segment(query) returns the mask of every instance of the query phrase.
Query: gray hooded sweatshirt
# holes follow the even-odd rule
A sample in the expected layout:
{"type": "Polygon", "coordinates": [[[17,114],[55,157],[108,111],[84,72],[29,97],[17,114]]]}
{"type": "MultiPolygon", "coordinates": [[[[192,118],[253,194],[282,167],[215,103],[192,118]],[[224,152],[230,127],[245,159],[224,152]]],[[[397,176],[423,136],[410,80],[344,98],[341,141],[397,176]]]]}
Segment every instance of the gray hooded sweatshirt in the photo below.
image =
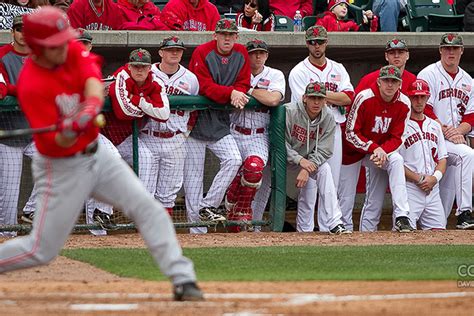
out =
{"type": "Polygon", "coordinates": [[[287,155],[287,162],[298,165],[303,157],[313,162],[319,167],[324,163],[332,156],[334,147],[334,136],[336,127],[334,118],[326,106],[323,107],[318,117],[312,121],[308,115],[302,100],[297,103],[289,103],[285,104],[286,110],[286,134],[285,132],[287,155]]]}

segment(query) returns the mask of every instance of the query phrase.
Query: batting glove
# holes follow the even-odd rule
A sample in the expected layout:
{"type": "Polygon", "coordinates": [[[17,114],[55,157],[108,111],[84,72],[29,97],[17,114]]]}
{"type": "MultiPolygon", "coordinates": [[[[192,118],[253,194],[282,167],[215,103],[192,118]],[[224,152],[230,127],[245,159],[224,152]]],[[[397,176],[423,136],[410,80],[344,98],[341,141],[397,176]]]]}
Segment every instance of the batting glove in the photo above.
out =
{"type": "Polygon", "coordinates": [[[98,97],[88,97],[84,102],[83,109],[79,112],[73,116],[65,119],[59,123],[58,130],[65,136],[71,138],[75,137],[88,129],[93,126],[94,119],[99,113],[101,108],[102,102],[98,97]]]}

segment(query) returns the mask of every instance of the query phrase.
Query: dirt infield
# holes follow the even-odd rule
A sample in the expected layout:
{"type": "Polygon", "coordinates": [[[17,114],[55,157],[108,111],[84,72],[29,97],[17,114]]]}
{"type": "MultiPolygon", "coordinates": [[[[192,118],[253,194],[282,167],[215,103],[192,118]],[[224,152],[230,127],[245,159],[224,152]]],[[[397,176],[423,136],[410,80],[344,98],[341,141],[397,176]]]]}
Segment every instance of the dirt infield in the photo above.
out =
{"type": "MultiPolygon", "coordinates": [[[[348,281],[344,282],[328,281],[294,282],[202,282],[201,287],[205,290],[207,298],[206,302],[190,303],[171,302],[170,284],[166,282],[154,282],[118,277],[83,263],[60,257],[47,266],[0,275],[0,315],[150,315],[165,314],[188,315],[255,315],[270,314],[293,315],[323,314],[338,315],[376,315],[385,314],[424,315],[471,314],[474,298],[474,288],[458,288],[457,281],[382,281],[370,282],[348,281]]],[[[252,233],[194,235],[182,234],[178,236],[183,247],[306,245],[361,245],[384,244],[474,244],[474,231],[446,231],[442,232],[416,232],[412,234],[401,234],[386,232],[364,234],[356,233],[345,236],[329,236],[324,234],[270,233],[250,234],[252,233]]],[[[136,233],[103,237],[95,237],[87,235],[74,235],[67,241],[66,248],[113,247],[144,247],[143,241],[136,233]]]]}

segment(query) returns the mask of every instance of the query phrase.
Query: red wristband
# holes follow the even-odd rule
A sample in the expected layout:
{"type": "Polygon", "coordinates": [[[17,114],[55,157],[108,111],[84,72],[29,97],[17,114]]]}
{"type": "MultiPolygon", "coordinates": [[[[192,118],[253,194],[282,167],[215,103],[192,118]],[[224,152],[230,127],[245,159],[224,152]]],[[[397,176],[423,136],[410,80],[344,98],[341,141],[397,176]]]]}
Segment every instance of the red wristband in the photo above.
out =
{"type": "Polygon", "coordinates": [[[85,99],[83,103],[84,105],[84,110],[91,111],[96,115],[100,113],[103,103],[102,99],[96,96],[90,96],[85,99]]]}

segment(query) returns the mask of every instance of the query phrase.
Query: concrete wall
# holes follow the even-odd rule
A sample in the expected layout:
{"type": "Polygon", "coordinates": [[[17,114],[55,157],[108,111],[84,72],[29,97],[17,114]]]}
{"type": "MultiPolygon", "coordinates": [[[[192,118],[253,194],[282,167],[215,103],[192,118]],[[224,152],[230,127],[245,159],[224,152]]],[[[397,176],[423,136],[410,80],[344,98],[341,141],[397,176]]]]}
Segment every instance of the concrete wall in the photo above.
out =
{"type": "MultiPolygon", "coordinates": [[[[104,56],[104,75],[110,74],[120,66],[127,62],[129,52],[134,49],[140,47],[149,49],[153,55],[154,61],[158,61],[157,46],[163,38],[172,34],[180,36],[189,49],[185,51],[183,64],[187,66],[194,47],[212,39],[212,32],[159,32],[127,31],[97,31],[91,32],[94,38],[94,52],[104,56]]],[[[330,33],[327,57],[344,64],[350,75],[353,85],[357,84],[361,76],[384,65],[384,47],[386,42],[394,37],[394,33],[344,33],[330,33]]],[[[281,69],[287,76],[292,67],[307,56],[307,50],[305,46],[304,33],[280,32],[267,32],[263,33],[245,32],[240,35],[239,43],[244,43],[251,39],[257,37],[266,41],[272,50],[267,65],[281,69]]],[[[398,34],[408,43],[410,51],[410,58],[407,69],[416,74],[427,65],[439,60],[438,45],[442,33],[413,33],[407,32],[398,34]]],[[[461,65],[468,73],[474,74],[474,33],[463,33],[465,45],[465,50],[461,65]]],[[[0,31],[0,45],[10,42],[10,31],[0,31]]]]}

